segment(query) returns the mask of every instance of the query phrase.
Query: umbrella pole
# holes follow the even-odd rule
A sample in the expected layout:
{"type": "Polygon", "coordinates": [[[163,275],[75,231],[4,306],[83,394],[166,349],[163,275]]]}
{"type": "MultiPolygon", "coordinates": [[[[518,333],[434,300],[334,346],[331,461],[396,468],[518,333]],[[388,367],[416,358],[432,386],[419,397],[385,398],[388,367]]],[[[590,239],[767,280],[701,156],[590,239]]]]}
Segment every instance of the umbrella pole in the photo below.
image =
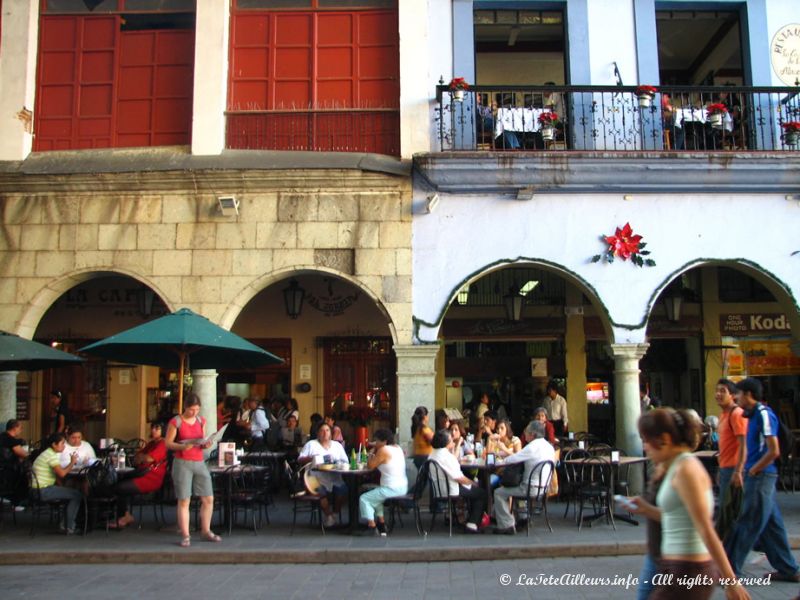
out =
{"type": "Polygon", "coordinates": [[[184,377],[185,353],[180,352],[179,355],[180,364],[179,369],[178,411],[178,414],[182,414],[183,410],[184,377]]]}

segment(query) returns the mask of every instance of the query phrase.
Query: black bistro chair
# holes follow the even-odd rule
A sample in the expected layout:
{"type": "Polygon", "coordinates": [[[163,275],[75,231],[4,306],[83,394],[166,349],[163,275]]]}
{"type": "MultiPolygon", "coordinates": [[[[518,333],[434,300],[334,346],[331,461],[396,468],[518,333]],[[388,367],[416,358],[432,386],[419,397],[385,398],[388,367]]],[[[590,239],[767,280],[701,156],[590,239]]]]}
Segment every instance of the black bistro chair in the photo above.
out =
{"type": "Polygon", "coordinates": [[[305,477],[305,472],[310,468],[312,463],[308,463],[299,469],[294,469],[286,460],[285,465],[286,478],[290,483],[290,498],[293,504],[292,509],[293,517],[290,534],[293,535],[298,513],[309,513],[311,525],[315,520],[319,521],[322,534],[325,535],[325,521],[321,505],[321,496],[311,492],[306,488],[305,477]]]}
{"type": "Polygon", "coordinates": [[[431,487],[431,501],[430,510],[432,514],[429,531],[433,531],[435,521],[436,517],[439,512],[444,512],[448,521],[450,538],[452,533],[453,522],[456,518],[457,514],[457,507],[458,501],[462,498],[458,495],[451,495],[449,492],[449,482],[447,474],[437,462],[429,460],[425,463],[428,468],[428,477],[431,487]]]}
{"type": "Polygon", "coordinates": [[[592,505],[594,514],[589,517],[594,519],[604,515],[616,531],[613,514],[611,499],[613,492],[610,488],[610,470],[611,466],[603,457],[595,456],[590,456],[582,460],[578,470],[577,492],[578,512],[578,521],[579,531],[582,527],[584,506],[588,502],[592,505]]]}
{"type": "Polygon", "coordinates": [[[517,501],[522,501],[527,515],[526,534],[528,537],[534,519],[534,515],[541,511],[544,516],[548,528],[552,533],[552,528],[549,520],[549,516],[547,511],[548,491],[555,469],[555,463],[552,461],[544,461],[539,463],[531,470],[527,483],[527,495],[519,497],[512,497],[513,506],[517,506],[517,501]]]}
{"type": "Polygon", "coordinates": [[[425,490],[428,484],[429,470],[427,460],[418,471],[416,479],[410,490],[406,494],[386,499],[384,503],[385,510],[389,511],[389,520],[387,524],[387,532],[390,533],[394,530],[395,520],[399,521],[401,526],[404,526],[402,519],[402,512],[412,511],[414,516],[414,520],[418,535],[423,535],[426,533],[422,528],[420,504],[425,490]]]}

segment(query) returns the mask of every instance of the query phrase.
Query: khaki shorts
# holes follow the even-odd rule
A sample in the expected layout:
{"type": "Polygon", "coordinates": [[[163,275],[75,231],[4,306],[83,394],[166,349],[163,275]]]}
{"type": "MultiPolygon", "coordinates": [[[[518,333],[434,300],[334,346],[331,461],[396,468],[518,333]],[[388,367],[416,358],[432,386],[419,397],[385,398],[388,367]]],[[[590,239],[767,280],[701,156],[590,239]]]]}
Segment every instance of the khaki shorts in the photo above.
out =
{"type": "Polygon", "coordinates": [[[188,499],[194,496],[200,497],[213,496],[213,488],[210,474],[204,461],[188,461],[183,459],[175,458],[172,467],[172,477],[176,499],[188,499]]]}

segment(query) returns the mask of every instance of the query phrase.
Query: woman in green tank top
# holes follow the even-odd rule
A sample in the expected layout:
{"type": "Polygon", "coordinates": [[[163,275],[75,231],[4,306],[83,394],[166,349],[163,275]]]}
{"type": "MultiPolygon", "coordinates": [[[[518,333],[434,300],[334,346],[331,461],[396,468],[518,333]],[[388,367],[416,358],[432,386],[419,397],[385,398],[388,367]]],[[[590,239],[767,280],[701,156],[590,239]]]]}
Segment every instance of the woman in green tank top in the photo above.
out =
{"type": "Polygon", "coordinates": [[[639,421],[639,430],[647,456],[655,463],[664,467],[665,474],[657,496],[657,507],[638,497],[633,500],[637,507],[632,511],[662,523],[661,557],[658,571],[653,580],[655,588],[649,600],[661,600],[677,598],[681,600],[705,600],[711,597],[715,584],[723,585],[727,598],[735,599],[750,598],[749,594],[738,582],[713,525],[713,493],[710,479],[704,467],[691,453],[697,446],[702,425],[695,413],[684,410],[657,409],[644,414],[639,421]]]}

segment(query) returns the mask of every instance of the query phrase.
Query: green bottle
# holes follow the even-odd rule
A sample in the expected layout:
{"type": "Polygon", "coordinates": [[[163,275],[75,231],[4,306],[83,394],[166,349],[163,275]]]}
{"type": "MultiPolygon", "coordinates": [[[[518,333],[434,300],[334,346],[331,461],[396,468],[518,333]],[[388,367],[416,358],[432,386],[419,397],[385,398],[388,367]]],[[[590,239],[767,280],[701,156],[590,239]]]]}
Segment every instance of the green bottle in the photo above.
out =
{"type": "Polygon", "coordinates": [[[350,462],[350,466],[352,470],[356,470],[357,468],[357,460],[356,455],[354,447],[351,451],[350,462]]]}
{"type": "Polygon", "coordinates": [[[366,465],[368,461],[368,456],[367,451],[365,446],[362,450],[362,452],[360,462],[364,464],[366,467],[366,465]]]}

